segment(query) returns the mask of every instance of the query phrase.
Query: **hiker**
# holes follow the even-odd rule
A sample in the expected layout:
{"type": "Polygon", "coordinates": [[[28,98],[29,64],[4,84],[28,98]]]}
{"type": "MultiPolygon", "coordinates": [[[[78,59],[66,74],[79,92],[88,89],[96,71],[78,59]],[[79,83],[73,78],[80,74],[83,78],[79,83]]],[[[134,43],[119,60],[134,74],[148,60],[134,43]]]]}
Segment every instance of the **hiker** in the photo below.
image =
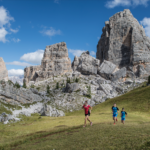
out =
{"type": "Polygon", "coordinates": [[[118,122],[117,118],[119,110],[117,106],[116,108],[116,103],[114,103],[113,107],[112,105],[112,110],[114,123],[115,124],[117,120],[118,122]]]}
{"type": "Polygon", "coordinates": [[[122,108],[121,115],[121,123],[123,123],[124,125],[125,121],[125,117],[127,116],[127,114],[124,109],[125,108],[122,108]]]}
{"type": "Polygon", "coordinates": [[[83,109],[84,107],[85,113],[85,122],[83,127],[87,126],[86,125],[87,119],[89,121],[91,126],[92,126],[92,122],[90,121],[89,117],[91,113],[92,107],[86,103],[88,102],[86,100],[85,103],[82,108],[83,109]],[[89,109],[89,108],[91,108],[90,112],[89,109]]]}

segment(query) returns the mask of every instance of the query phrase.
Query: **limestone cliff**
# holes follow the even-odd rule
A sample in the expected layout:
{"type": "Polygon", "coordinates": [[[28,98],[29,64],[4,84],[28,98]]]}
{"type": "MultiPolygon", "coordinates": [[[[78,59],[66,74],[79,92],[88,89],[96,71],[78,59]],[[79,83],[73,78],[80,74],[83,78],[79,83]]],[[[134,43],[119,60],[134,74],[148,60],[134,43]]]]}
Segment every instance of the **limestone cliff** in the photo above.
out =
{"type": "Polygon", "coordinates": [[[27,84],[30,81],[39,81],[44,80],[51,77],[52,76],[62,75],[68,72],[71,72],[72,70],[71,65],[71,61],[68,56],[68,50],[65,42],[61,42],[53,45],[47,46],[46,47],[42,61],[40,66],[33,66],[26,68],[25,67],[24,74],[25,80],[24,80],[27,84]]]}
{"type": "Polygon", "coordinates": [[[118,13],[117,13],[110,18],[109,21],[105,21],[105,26],[102,31],[104,31],[103,32],[97,46],[97,52],[96,56],[98,60],[99,58],[101,63],[105,60],[110,61],[118,66],[119,68],[124,67],[130,68],[134,73],[140,76],[140,71],[141,69],[145,69],[145,71],[150,72],[150,64],[149,66],[150,60],[150,40],[147,36],[146,38],[145,32],[143,28],[139,23],[133,16],[130,11],[130,10],[127,9],[123,11],[118,13]]]}
{"type": "Polygon", "coordinates": [[[5,63],[3,60],[3,58],[0,58],[0,80],[3,80],[7,81],[8,79],[8,72],[6,68],[5,63]]]}

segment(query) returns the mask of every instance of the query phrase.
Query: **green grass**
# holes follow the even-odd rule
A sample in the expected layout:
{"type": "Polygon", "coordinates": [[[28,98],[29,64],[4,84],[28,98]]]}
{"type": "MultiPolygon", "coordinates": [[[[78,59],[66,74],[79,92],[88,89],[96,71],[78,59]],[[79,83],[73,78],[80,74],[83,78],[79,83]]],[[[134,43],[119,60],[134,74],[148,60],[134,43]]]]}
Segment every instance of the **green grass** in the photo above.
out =
{"type": "Polygon", "coordinates": [[[77,150],[83,149],[88,150],[129,150],[145,150],[150,149],[150,99],[150,87],[140,87],[121,96],[113,99],[110,99],[105,102],[94,107],[90,119],[94,122],[92,127],[88,125],[86,128],[83,128],[84,116],[83,110],[78,111],[66,114],[66,116],[58,118],[46,117],[40,117],[37,113],[30,117],[23,117],[22,121],[12,124],[4,125],[0,123],[0,149],[6,150],[8,149],[23,150],[21,149],[44,150],[54,149],[56,150],[60,149],[67,150],[77,150]],[[111,110],[113,103],[116,103],[120,110],[123,106],[128,114],[127,119],[126,117],[125,125],[121,124],[120,119],[120,115],[119,113],[117,125],[113,125],[111,110]]]}

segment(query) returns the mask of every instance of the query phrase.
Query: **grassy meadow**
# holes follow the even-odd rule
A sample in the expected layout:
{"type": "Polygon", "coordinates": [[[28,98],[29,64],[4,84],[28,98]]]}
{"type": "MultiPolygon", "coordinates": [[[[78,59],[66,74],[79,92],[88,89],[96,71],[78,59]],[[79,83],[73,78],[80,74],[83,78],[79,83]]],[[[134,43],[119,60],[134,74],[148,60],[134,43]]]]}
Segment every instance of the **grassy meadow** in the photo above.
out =
{"type": "Polygon", "coordinates": [[[70,150],[132,150],[146,150],[150,149],[150,86],[146,87],[140,87],[128,93],[116,98],[107,100],[107,101],[94,107],[92,113],[90,117],[93,123],[92,128],[89,124],[83,129],[84,117],[84,111],[82,110],[71,113],[66,114],[66,116],[58,118],[50,117],[42,117],[36,114],[30,117],[22,117],[22,121],[15,123],[4,125],[0,123],[0,150],[5,150],[9,149],[14,150],[70,150]],[[111,109],[114,102],[120,110],[123,106],[128,114],[126,119],[125,124],[121,124],[120,112],[118,116],[118,121],[115,126],[113,123],[111,109]]]}

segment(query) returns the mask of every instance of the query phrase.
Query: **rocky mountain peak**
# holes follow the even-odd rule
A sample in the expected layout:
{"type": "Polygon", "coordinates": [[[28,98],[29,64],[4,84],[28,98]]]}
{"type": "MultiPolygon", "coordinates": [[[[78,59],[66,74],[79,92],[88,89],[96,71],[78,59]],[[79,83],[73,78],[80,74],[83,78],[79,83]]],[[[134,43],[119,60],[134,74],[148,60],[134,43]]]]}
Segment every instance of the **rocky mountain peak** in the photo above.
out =
{"type": "Polygon", "coordinates": [[[25,69],[25,80],[24,80],[27,84],[30,81],[40,81],[44,80],[53,76],[62,75],[68,72],[72,72],[71,65],[71,61],[69,57],[68,56],[68,50],[65,42],[60,42],[62,43],[57,43],[52,45],[46,46],[46,47],[42,61],[40,66],[33,66],[26,68],[25,69]]]}
{"type": "Polygon", "coordinates": [[[102,29],[103,32],[97,46],[97,51],[96,58],[100,60],[100,64],[101,63],[105,60],[109,61],[113,63],[119,67],[119,68],[132,66],[132,70],[136,75],[139,71],[138,72],[139,65],[143,65],[144,69],[148,71],[149,73],[150,63],[150,41],[148,37],[146,37],[145,32],[143,28],[139,23],[133,16],[129,9],[125,9],[124,11],[116,13],[116,14],[111,17],[110,17],[109,21],[106,21],[103,30],[102,29]]]}

